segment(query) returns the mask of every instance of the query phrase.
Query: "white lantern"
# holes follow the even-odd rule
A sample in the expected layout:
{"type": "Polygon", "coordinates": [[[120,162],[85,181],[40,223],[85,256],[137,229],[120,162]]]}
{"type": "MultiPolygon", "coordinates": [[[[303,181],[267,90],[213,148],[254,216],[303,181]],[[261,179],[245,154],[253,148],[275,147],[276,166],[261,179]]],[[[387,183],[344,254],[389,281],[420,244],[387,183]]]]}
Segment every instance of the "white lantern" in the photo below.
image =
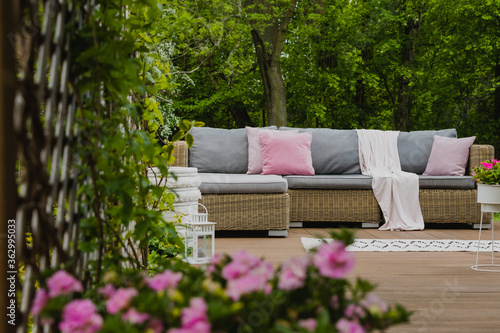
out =
{"type": "Polygon", "coordinates": [[[198,204],[203,207],[206,213],[190,212],[188,217],[188,221],[184,223],[185,229],[185,256],[187,261],[192,264],[201,264],[208,263],[214,255],[215,247],[215,223],[211,222],[208,222],[208,212],[205,206],[198,204]]]}

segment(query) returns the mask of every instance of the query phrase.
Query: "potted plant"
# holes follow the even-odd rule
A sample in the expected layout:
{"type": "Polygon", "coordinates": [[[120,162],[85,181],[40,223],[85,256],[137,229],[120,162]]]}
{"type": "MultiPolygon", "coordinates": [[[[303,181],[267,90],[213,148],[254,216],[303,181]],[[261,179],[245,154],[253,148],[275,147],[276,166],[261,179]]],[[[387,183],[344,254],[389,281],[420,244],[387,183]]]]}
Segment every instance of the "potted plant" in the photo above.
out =
{"type": "Polygon", "coordinates": [[[495,159],[491,159],[480,163],[480,166],[473,168],[473,179],[477,180],[478,190],[478,203],[487,204],[500,204],[500,161],[495,159]]]}

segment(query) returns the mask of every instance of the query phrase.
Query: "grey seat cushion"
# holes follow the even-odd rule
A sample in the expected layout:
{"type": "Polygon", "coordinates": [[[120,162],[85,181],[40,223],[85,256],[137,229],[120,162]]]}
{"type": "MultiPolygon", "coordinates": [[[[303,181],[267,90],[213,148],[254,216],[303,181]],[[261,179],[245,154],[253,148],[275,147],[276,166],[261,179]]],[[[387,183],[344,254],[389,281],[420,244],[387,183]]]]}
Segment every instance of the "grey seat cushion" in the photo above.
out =
{"type": "MultiPolygon", "coordinates": [[[[368,190],[372,189],[372,176],[361,175],[327,175],[305,176],[298,176],[292,175],[283,177],[288,181],[288,189],[299,189],[352,190],[368,190]]],[[[471,176],[419,176],[419,183],[420,189],[473,189],[477,186],[471,176]]]]}
{"type": "Polygon", "coordinates": [[[398,152],[402,171],[410,172],[414,173],[421,174],[425,171],[431,151],[435,135],[446,137],[455,138],[457,137],[456,129],[444,129],[446,130],[430,131],[423,131],[401,132],[399,133],[397,145],[398,145],[398,152]]]}
{"type": "Polygon", "coordinates": [[[423,189],[475,189],[476,183],[474,179],[470,176],[424,176],[420,175],[419,180],[420,188],[423,189]]]}
{"type": "MultiPolygon", "coordinates": [[[[345,174],[360,174],[358,146],[358,138],[355,130],[339,130],[323,128],[308,128],[304,129],[299,129],[299,132],[312,132],[311,153],[313,167],[316,175],[325,175],[334,174],[338,175],[345,174]]],[[[280,130],[289,130],[295,128],[287,127],[280,127],[280,130]]]]}
{"type": "Polygon", "coordinates": [[[199,188],[202,194],[246,194],[269,193],[284,193],[288,190],[287,182],[283,177],[276,175],[258,175],[236,174],[204,173],[199,173],[202,182],[199,188]]]}
{"type": "Polygon", "coordinates": [[[360,174],[354,174],[352,175],[326,175],[304,176],[296,176],[292,175],[283,177],[288,181],[288,188],[293,189],[327,189],[350,190],[372,190],[372,177],[360,174]]]}
{"type": "MultiPolygon", "coordinates": [[[[207,127],[196,127],[191,130],[194,139],[194,143],[192,147],[189,151],[189,167],[197,167],[199,172],[204,173],[246,173],[248,169],[248,142],[246,128],[232,129],[223,129],[207,127]]],[[[276,125],[265,128],[277,129],[276,125]]]]}

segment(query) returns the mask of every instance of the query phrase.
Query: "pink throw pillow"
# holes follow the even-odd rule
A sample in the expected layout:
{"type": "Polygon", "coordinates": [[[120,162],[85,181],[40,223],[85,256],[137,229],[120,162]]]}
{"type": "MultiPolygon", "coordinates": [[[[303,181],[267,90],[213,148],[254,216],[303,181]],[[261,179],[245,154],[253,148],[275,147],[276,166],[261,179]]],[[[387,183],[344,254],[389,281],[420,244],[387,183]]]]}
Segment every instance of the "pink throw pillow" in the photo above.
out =
{"type": "Polygon", "coordinates": [[[315,173],[312,163],[311,151],[310,147],[313,135],[309,132],[299,133],[286,136],[274,136],[264,131],[259,134],[262,147],[262,152],[263,170],[262,174],[291,175],[314,175],[315,173]]]}
{"type": "Polygon", "coordinates": [[[451,138],[439,136],[434,136],[434,141],[426,169],[422,175],[448,176],[464,176],[469,154],[469,150],[475,139],[475,136],[471,137],[456,139],[458,138],[451,138]]]}
{"type": "Polygon", "coordinates": [[[260,132],[265,131],[272,134],[276,136],[281,135],[285,136],[298,133],[298,130],[291,130],[283,131],[249,127],[245,127],[247,132],[248,146],[248,169],[247,174],[262,174],[262,149],[260,140],[259,135],[260,132]]]}

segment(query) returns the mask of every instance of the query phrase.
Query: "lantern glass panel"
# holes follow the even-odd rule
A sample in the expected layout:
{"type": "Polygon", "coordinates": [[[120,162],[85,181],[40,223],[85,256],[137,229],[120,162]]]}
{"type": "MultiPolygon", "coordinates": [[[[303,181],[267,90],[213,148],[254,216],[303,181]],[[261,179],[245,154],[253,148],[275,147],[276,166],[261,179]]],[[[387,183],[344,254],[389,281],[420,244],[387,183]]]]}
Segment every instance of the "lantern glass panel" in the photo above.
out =
{"type": "Polygon", "coordinates": [[[215,243],[215,223],[209,222],[201,223],[186,222],[186,235],[185,240],[186,254],[186,260],[191,263],[208,263],[214,254],[215,243]]]}

